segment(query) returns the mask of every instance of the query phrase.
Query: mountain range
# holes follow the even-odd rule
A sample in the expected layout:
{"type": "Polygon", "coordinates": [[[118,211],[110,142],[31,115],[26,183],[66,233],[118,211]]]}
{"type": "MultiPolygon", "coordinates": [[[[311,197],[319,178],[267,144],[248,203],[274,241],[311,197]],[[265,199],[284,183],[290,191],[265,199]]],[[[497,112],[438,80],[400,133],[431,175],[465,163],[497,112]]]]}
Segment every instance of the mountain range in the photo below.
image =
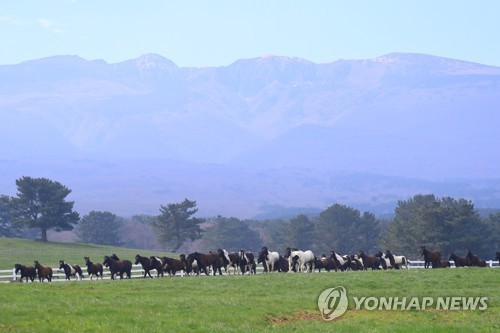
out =
{"type": "Polygon", "coordinates": [[[420,193],[468,198],[480,207],[498,207],[500,196],[500,130],[500,68],[458,60],[420,54],[393,53],[367,60],[339,60],[331,63],[317,64],[303,59],[277,56],[238,60],[228,66],[199,68],[179,67],[161,55],[149,54],[125,62],[110,64],[100,60],[89,61],[76,56],[56,56],[0,67],[0,194],[15,195],[15,179],[24,175],[46,177],[59,181],[73,190],[71,197],[79,211],[108,210],[123,215],[158,212],[160,205],[189,199],[197,201],[201,215],[268,216],[279,212],[322,209],[336,202],[381,213],[395,210],[396,202],[420,193]]]}

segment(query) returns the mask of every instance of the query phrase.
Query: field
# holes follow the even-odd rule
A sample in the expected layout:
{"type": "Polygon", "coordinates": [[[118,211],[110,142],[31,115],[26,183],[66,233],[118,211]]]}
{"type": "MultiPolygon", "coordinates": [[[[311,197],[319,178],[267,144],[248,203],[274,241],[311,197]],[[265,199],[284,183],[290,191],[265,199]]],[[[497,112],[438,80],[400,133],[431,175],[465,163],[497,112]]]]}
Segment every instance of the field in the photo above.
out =
{"type": "MultiPolygon", "coordinates": [[[[166,332],[196,331],[201,332],[223,331],[330,332],[340,331],[359,332],[492,332],[500,330],[500,269],[465,268],[461,269],[385,271],[342,272],[303,274],[260,274],[253,276],[182,277],[157,279],[138,279],[115,281],[94,281],[47,283],[14,283],[0,284],[0,332],[166,332]],[[373,311],[355,310],[353,297],[392,297],[488,296],[486,311],[468,310],[446,311],[430,309],[424,311],[378,310],[373,311]],[[324,289],[341,285],[347,289],[349,302],[348,312],[331,322],[323,321],[317,306],[317,297],[324,289]]],[[[67,252],[78,251],[69,244],[67,252]]],[[[51,262],[48,258],[40,257],[40,261],[51,262]]],[[[1,249],[5,252],[5,243],[0,243],[1,249]]],[[[31,257],[20,261],[30,263],[31,257]]]]}

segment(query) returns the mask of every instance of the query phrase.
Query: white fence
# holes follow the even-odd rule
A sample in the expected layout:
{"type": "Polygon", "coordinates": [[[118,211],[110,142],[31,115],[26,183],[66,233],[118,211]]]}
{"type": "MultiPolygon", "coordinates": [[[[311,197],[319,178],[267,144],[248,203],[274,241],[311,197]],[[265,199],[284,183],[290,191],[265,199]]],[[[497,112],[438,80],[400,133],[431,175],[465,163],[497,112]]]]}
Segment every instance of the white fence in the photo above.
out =
{"type": "MultiPolygon", "coordinates": [[[[7,270],[0,270],[0,283],[7,283],[15,281],[20,278],[20,274],[15,275],[15,268],[7,270]]],[[[54,272],[52,281],[56,282],[61,281],[66,281],[66,276],[63,270],[57,268],[53,268],[53,272],[54,272]]],[[[140,265],[132,265],[131,278],[142,278],[144,275],[144,271],[140,265]]],[[[410,260],[409,268],[414,269],[424,268],[424,261],[420,260],[410,260]]],[[[499,261],[487,260],[488,267],[495,268],[500,266],[499,261]]],[[[103,279],[109,280],[111,277],[109,269],[104,268],[104,275],[103,279]]],[[[262,273],[263,269],[261,265],[257,265],[257,273],[262,273]]],[[[85,265],[82,269],[84,275],[87,275],[85,265]]],[[[451,268],[455,268],[454,262],[450,260],[451,268]]],[[[156,272],[154,269],[150,275],[155,276],[156,272]]],[[[71,277],[71,281],[76,281],[75,277],[71,277]]],[[[181,276],[181,273],[177,273],[176,276],[181,276]]],[[[85,280],[91,281],[87,276],[85,280]]],[[[36,278],[34,282],[38,282],[38,278],[36,278]]],[[[92,279],[96,279],[95,275],[92,279]]],[[[231,274],[233,270],[231,267],[231,274]]]]}

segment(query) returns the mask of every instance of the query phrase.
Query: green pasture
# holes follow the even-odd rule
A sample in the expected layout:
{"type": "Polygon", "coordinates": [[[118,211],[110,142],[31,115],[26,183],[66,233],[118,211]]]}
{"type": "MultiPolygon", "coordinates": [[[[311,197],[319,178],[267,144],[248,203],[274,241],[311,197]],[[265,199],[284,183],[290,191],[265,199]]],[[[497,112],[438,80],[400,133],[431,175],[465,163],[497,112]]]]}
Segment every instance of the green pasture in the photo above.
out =
{"type": "Polygon", "coordinates": [[[73,264],[77,264],[83,267],[85,266],[84,256],[88,256],[94,262],[98,262],[102,263],[104,256],[115,253],[122,259],[126,259],[134,261],[137,254],[148,257],[152,255],[163,256],[171,256],[175,257],[177,255],[160,251],[142,250],[78,243],[69,243],[43,242],[21,239],[0,238],[0,270],[5,269],[13,268],[16,263],[33,266],[33,261],[38,259],[41,264],[59,268],[59,261],[64,260],[69,263],[73,264]]]}
{"type": "MultiPolygon", "coordinates": [[[[246,332],[275,331],[280,332],[500,332],[500,269],[484,268],[461,268],[455,269],[343,272],[300,274],[259,274],[255,276],[211,276],[121,280],[55,282],[51,283],[12,283],[0,284],[0,332],[211,332],[215,331],[246,332]],[[379,311],[355,310],[353,297],[392,297],[488,296],[488,308],[483,311],[440,311],[433,309],[422,311],[379,311]],[[347,289],[349,301],[348,311],[341,317],[329,322],[323,321],[317,307],[317,297],[324,289],[341,285],[347,289]]],[[[53,259],[44,258],[48,263],[53,259]]]]}

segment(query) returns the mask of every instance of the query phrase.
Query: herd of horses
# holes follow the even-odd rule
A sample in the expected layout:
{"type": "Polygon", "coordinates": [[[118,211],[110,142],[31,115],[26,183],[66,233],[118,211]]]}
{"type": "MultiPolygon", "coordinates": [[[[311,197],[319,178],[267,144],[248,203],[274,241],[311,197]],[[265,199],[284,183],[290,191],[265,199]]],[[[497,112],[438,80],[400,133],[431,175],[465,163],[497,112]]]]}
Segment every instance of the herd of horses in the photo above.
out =
{"type": "MultiPolygon", "coordinates": [[[[447,268],[451,266],[450,261],[454,261],[456,267],[488,267],[486,261],[473,254],[470,249],[467,251],[466,255],[462,257],[457,255],[454,253],[450,253],[448,260],[442,260],[440,252],[436,251],[435,252],[428,250],[425,246],[421,246],[421,253],[424,258],[424,267],[427,268],[431,267],[434,268],[447,268]]],[[[500,260],[500,252],[496,252],[496,256],[495,260],[500,260]]]]}
{"type": "MultiPolygon", "coordinates": [[[[265,272],[299,272],[303,273],[323,270],[330,271],[395,269],[408,268],[409,262],[405,256],[392,254],[389,250],[368,255],[361,251],[356,255],[341,255],[332,250],[329,256],[322,254],[319,258],[310,250],[303,251],[295,248],[287,248],[282,257],[278,251],[270,251],[267,247],[263,247],[256,257],[251,251],[229,252],[223,249],[207,253],[194,252],[188,255],[181,254],[178,259],[167,257],[145,256],[136,255],[134,264],[140,264],[144,272],[143,278],[152,277],[151,272],[156,271],[156,277],[164,277],[165,272],[170,276],[174,276],[178,272],[188,275],[211,274],[216,275],[217,271],[221,276],[223,269],[228,275],[233,267],[233,275],[238,272],[242,274],[256,274],[256,265],[261,263],[265,272]]],[[[118,278],[131,278],[132,264],[131,260],[121,260],[114,254],[104,257],[103,263],[93,263],[89,257],[84,257],[87,273],[91,280],[95,277],[103,279],[104,266],[108,268],[112,279],[118,278]]],[[[468,250],[464,257],[460,257],[451,252],[448,261],[442,260],[440,252],[433,252],[421,245],[421,254],[424,258],[424,268],[446,268],[451,266],[450,260],[454,260],[456,268],[469,266],[487,267],[487,263],[468,250]]],[[[34,281],[37,276],[40,282],[52,282],[53,271],[51,267],[41,265],[38,261],[34,261],[34,267],[15,264],[15,273],[21,275],[20,282],[24,279],[34,281]]],[[[64,260],[60,260],[59,269],[64,271],[67,281],[72,277],[82,280],[84,276],[80,266],[67,264],[64,260]]],[[[500,252],[496,252],[496,260],[500,260],[500,252]]]]}

